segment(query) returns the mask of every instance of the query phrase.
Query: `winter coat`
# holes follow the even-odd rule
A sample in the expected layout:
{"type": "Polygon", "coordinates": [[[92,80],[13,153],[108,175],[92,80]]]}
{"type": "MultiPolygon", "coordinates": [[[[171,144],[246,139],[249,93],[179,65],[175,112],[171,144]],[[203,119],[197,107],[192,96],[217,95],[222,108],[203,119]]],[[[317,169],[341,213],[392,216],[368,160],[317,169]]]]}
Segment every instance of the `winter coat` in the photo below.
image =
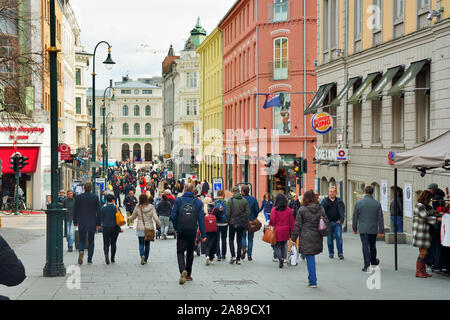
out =
{"type": "Polygon", "coordinates": [[[354,232],[359,231],[360,234],[378,234],[376,233],[384,234],[384,223],[382,211],[381,204],[371,196],[367,195],[363,199],[359,200],[356,204],[354,210],[352,227],[354,232]]]}
{"type": "Polygon", "coordinates": [[[277,242],[287,241],[290,236],[290,232],[294,230],[294,217],[292,211],[289,207],[282,211],[278,211],[275,206],[271,212],[271,218],[269,224],[275,228],[276,234],[277,242]]]}
{"type": "Polygon", "coordinates": [[[272,209],[274,205],[274,201],[270,199],[271,200],[267,201],[264,198],[263,200],[261,206],[259,210],[260,211],[264,210],[265,219],[268,220],[272,209]]]}
{"type": "Polygon", "coordinates": [[[73,221],[74,225],[78,225],[80,230],[92,231],[96,229],[96,226],[101,226],[100,201],[98,196],[90,192],[86,192],[75,197],[73,213],[73,221]]]}
{"type": "Polygon", "coordinates": [[[294,221],[295,220],[297,213],[301,206],[301,204],[299,200],[295,201],[293,199],[289,202],[289,206],[291,209],[294,217],[294,221]]]}
{"type": "Polygon", "coordinates": [[[75,202],[75,198],[70,198],[72,199],[66,198],[63,202],[63,208],[65,208],[67,209],[66,216],[66,221],[68,222],[72,222],[73,220],[73,211],[75,202]]]}
{"type": "Polygon", "coordinates": [[[202,187],[202,195],[204,195],[208,194],[209,190],[209,184],[206,182],[205,182],[202,187]]]}
{"type": "Polygon", "coordinates": [[[291,236],[291,240],[295,242],[299,237],[299,253],[306,255],[315,255],[320,254],[323,250],[323,239],[318,230],[320,218],[322,216],[328,225],[328,220],[326,216],[325,211],[321,205],[317,203],[312,203],[307,206],[302,206],[298,212],[295,221],[294,230],[291,236]]]}
{"type": "Polygon", "coordinates": [[[244,227],[244,221],[245,223],[245,227],[247,227],[250,215],[250,207],[247,201],[239,192],[233,194],[232,198],[227,202],[226,208],[226,212],[227,220],[228,224],[232,226],[239,225],[240,227],[244,227]]]}
{"type": "Polygon", "coordinates": [[[170,217],[172,207],[171,203],[167,200],[168,201],[160,201],[157,206],[156,209],[158,216],[170,217]]]}
{"type": "Polygon", "coordinates": [[[137,198],[135,196],[131,197],[128,194],[125,198],[123,203],[125,207],[127,212],[133,212],[138,202],[137,198]]]}
{"type": "Polygon", "coordinates": [[[22,263],[18,258],[14,252],[7,243],[1,235],[0,238],[0,284],[5,285],[9,287],[18,285],[22,283],[26,277],[25,269],[22,263]]]}
{"type": "MultiPolygon", "coordinates": [[[[204,238],[206,237],[204,221],[203,204],[199,199],[195,198],[193,192],[185,192],[182,197],[179,198],[175,201],[170,218],[176,231],[179,231],[178,218],[179,213],[183,203],[186,204],[190,203],[194,201],[194,208],[197,214],[197,218],[198,228],[200,229],[201,237],[204,238]]],[[[197,230],[196,229],[192,235],[196,234],[197,230]]]]}
{"type": "Polygon", "coordinates": [[[435,225],[437,222],[437,217],[435,214],[435,210],[430,206],[426,206],[421,203],[417,203],[414,209],[413,226],[412,230],[413,238],[413,246],[420,248],[425,248],[427,249],[431,247],[430,225],[435,225]]]}
{"type": "Polygon", "coordinates": [[[252,221],[258,217],[259,213],[259,206],[258,202],[256,198],[252,196],[242,196],[248,201],[250,208],[250,214],[249,221],[252,221]]]}
{"type": "Polygon", "coordinates": [[[138,205],[139,206],[136,206],[131,217],[130,216],[131,221],[135,221],[133,220],[137,218],[138,222],[136,230],[139,231],[145,231],[145,229],[155,230],[154,229],[154,225],[153,221],[154,221],[159,229],[161,227],[161,223],[156,213],[156,211],[153,205],[149,204],[149,205],[142,207],[138,205]],[[144,223],[143,221],[142,219],[144,219],[144,223]],[[144,224],[145,222],[145,226],[144,228],[144,224]]]}
{"type": "MultiPolygon", "coordinates": [[[[334,220],[331,219],[336,217],[331,217],[329,213],[329,210],[331,210],[333,205],[337,205],[337,209],[339,217],[338,222],[339,220],[342,225],[344,223],[345,217],[345,207],[344,203],[341,199],[337,197],[335,198],[335,202],[333,202],[328,198],[330,197],[325,197],[321,202],[321,204],[325,211],[330,222],[334,220]]],[[[337,222],[337,221],[333,221],[335,222],[337,222]]]]}
{"type": "MultiPolygon", "coordinates": [[[[403,202],[401,198],[399,197],[398,196],[397,203],[397,216],[401,217],[402,215],[403,217],[403,202]]],[[[395,199],[391,201],[390,206],[390,216],[393,217],[395,216],[395,199]]]]}
{"type": "Polygon", "coordinates": [[[444,199],[445,199],[445,194],[443,190],[439,189],[433,194],[433,196],[432,201],[433,199],[432,205],[435,210],[440,206],[446,206],[444,199]]]}

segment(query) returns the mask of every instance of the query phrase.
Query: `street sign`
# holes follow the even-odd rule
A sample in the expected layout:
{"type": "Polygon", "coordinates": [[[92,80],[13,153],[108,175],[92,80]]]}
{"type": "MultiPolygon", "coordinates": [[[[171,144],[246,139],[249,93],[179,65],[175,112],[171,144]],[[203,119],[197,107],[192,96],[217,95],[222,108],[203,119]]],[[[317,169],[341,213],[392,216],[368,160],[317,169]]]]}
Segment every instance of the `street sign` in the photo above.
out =
{"type": "Polygon", "coordinates": [[[70,147],[66,144],[60,144],[58,148],[58,150],[60,153],[60,160],[62,161],[67,160],[71,160],[71,151],[70,147]]]}
{"type": "Polygon", "coordinates": [[[223,189],[223,178],[213,178],[213,195],[214,199],[217,199],[217,191],[223,189]]]}

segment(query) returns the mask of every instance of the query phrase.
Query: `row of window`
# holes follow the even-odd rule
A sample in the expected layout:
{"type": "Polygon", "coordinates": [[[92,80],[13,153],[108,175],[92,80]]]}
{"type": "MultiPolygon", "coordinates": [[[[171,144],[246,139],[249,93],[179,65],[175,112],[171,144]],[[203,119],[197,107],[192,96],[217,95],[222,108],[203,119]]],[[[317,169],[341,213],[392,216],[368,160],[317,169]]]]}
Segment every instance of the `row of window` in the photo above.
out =
{"type": "MultiPolygon", "coordinates": [[[[150,95],[152,94],[152,90],[146,89],[147,90],[142,90],[142,93],[140,90],[136,89],[133,92],[136,95],[140,94],[140,93],[144,95],[150,95]]],[[[120,90],[121,94],[130,94],[132,93],[132,90],[125,89],[127,90],[120,90]]]]}
{"type": "MultiPolygon", "coordinates": [[[[129,114],[129,107],[126,105],[124,105],[122,109],[122,115],[124,116],[128,116],[129,114]]],[[[140,107],[137,105],[135,105],[134,108],[134,116],[140,116],[140,107]]],[[[148,104],[145,108],[145,116],[151,116],[151,106],[148,106],[148,104]]]]}
{"type": "MultiPolygon", "coordinates": [[[[129,125],[126,123],[124,123],[122,127],[122,131],[123,135],[129,135],[129,125]]],[[[135,123],[134,126],[134,135],[140,135],[141,127],[139,123],[135,123]]],[[[148,124],[145,124],[145,135],[151,135],[152,128],[150,123],[146,123],[148,124]]]]}

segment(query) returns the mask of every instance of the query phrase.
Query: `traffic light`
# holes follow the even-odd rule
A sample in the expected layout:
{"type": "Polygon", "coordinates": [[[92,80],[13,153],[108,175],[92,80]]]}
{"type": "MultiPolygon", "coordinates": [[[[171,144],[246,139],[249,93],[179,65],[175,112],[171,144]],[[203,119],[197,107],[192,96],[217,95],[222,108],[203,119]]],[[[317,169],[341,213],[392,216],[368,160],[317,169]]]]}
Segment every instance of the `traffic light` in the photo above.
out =
{"type": "Polygon", "coordinates": [[[10,169],[14,171],[13,172],[17,173],[20,172],[20,155],[16,154],[15,154],[9,158],[11,159],[10,163],[10,169]]]}
{"type": "Polygon", "coordinates": [[[294,171],[297,177],[301,177],[302,173],[303,173],[302,169],[303,159],[301,158],[296,158],[294,161],[294,171]]]}
{"type": "Polygon", "coordinates": [[[20,159],[20,163],[19,167],[21,171],[22,170],[28,165],[28,162],[29,158],[25,156],[22,156],[20,159]]]}

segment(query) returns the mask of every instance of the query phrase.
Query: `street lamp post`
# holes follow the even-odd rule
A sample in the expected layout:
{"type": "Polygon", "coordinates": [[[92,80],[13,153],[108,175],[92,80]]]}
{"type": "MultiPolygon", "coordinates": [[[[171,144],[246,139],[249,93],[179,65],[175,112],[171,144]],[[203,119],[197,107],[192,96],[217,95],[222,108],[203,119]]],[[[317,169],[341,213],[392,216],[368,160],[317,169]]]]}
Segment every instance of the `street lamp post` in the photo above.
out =
{"type": "Polygon", "coordinates": [[[43,277],[54,277],[66,275],[66,269],[63,262],[63,211],[62,206],[58,201],[59,178],[58,163],[58,97],[57,88],[58,84],[57,71],[57,55],[61,50],[56,47],[56,27],[55,4],[55,0],[50,0],[50,48],[48,48],[50,63],[50,95],[51,101],[50,110],[51,132],[51,204],[48,205],[47,212],[47,230],[46,253],[46,263],[43,270],[43,277]]]}
{"type": "MultiPolygon", "coordinates": [[[[107,129],[108,123],[107,119],[110,115],[113,116],[113,112],[109,112],[106,116],[106,110],[104,107],[103,116],[103,132],[102,130],[103,138],[102,154],[103,160],[103,176],[106,178],[109,165],[108,162],[108,158],[106,141],[107,135],[107,129]]],[[[114,99],[114,94],[113,97],[114,99]]]]}
{"type": "Polygon", "coordinates": [[[103,99],[102,113],[103,119],[103,125],[102,134],[103,138],[102,151],[102,172],[103,178],[107,179],[106,178],[107,170],[107,166],[105,163],[106,159],[105,158],[106,151],[105,153],[105,144],[106,118],[106,93],[108,89],[111,89],[113,92],[112,100],[114,100],[114,90],[112,86],[112,80],[110,80],[110,86],[108,87],[104,90],[103,99]]]}
{"type": "MultiPolygon", "coordinates": [[[[96,149],[95,145],[96,141],[95,114],[95,75],[96,77],[95,68],[95,56],[97,48],[100,44],[104,43],[108,45],[108,54],[107,58],[103,63],[107,68],[112,67],[115,63],[111,57],[111,47],[108,42],[104,41],[100,41],[95,47],[93,55],[93,62],[92,85],[93,100],[92,109],[92,129],[91,127],[92,133],[92,154],[91,161],[94,163],[96,159],[96,149]]],[[[92,166],[92,192],[95,193],[95,186],[96,180],[95,182],[96,174],[95,170],[92,166]]]]}

